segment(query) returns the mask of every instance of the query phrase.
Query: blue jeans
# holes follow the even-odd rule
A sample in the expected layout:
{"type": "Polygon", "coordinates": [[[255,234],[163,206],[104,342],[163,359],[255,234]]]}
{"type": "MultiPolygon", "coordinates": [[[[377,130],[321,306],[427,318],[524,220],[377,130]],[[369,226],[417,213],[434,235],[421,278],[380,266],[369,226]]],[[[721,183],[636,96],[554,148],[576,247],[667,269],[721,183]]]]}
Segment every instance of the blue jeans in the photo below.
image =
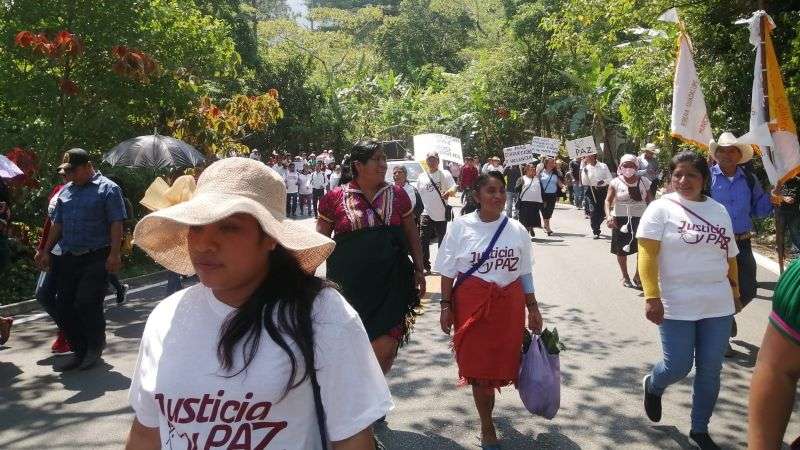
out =
{"type": "Polygon", "coordinates": [[[697,321],[665,320],[660,326],[663,354],[663,360],[657,363],[652,371],[650,390],[652,394],[662,395],[667,387],[685,378],[691,370],[694,362],[696,369],[693,390],[691,421],[691,431],[702,433],[708,432],[708,424],[718,397],[720,385],[720,374],[731,331],[733,316],[703,319],[697,321]]]}
{"type": "Polygon", "coordinates": [[[573,184],[573,205],[579,207],[583,206],[584,192],[584,187],[579,184],[573,184]]]}

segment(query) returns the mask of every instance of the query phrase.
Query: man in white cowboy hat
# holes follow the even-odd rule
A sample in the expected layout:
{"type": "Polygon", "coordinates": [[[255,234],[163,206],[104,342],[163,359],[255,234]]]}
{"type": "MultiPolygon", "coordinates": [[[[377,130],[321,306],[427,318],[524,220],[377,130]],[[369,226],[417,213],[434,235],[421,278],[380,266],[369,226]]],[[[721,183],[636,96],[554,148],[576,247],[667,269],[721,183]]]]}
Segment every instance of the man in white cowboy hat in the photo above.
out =
{"type": "Polygon", "coordinates": [[[501,163],[500,157],[496,156],[492,156],[483,167],[481,173],[486,174],[492,171],[497,171],[502,173],[504,169],[501,163]]]}
{"type": "MultiPolygon", "coordinates": [[[[770,195],[763,190],[759,181],[755,175],[740,165],[750,162],[753,156],[753,149],[751,145],[743,142],[730,132],[723,132],[716,141],[712,139],[709,144],[709,153],[717,164],[711,167],[710,189],[712,198],[725,206],[732,220],[733,232],[739,251],[737,258],[739,277],[739,285],[742,307],[746,306],[755,296],[757,287],[756,272],[757,266],[752,252],[751,241],[753,226],[752,218],[765,218],[773,212],[770,195]]],[[[732,355],[733,351],[729,348],[728,355],[732,355]]]]}
{"type": "Polygon", "coordinates": [[[661,173],[659,163],[656,156],[660,151],[656,145],[652,143],[647,143],[645,147],[641,149],[642,153],[638,156],[639,166],[638,175],[648,179],[651,183],[650,188],[651,196],[654,197],[657,190],[661,173]]]}

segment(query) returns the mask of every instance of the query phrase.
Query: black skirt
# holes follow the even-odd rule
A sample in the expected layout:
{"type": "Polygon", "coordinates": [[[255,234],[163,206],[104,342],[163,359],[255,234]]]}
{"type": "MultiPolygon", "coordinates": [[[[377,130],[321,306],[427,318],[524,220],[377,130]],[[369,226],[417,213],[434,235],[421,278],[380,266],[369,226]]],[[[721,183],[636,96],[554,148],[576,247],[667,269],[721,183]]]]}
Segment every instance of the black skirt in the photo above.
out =
{"type": "Polygon", "coordinates": [[[541,220],[540,213],[541,203],[538,202],[518,201],[519,221],[527,228],[541,228],[541,220]]]}
{"type": "Polygon", "coordinates": [[[631,223],[627,233],[623,233],[620,229],[628,223],[628,217],[626,216],[619,217],[615,215],[615,219],[617,226],[612,230],[611,249],[611,253],[620,256],[625,256],[638,253],[638,242],[635,236],[639,225],[640,217],[631,217],[631,223]],[[623,248],[628,245],[630,246],[627,251],[623,248]]]}
{"type": "Polygon", "coordinates": [[[543,218],[548,220],[552,217],[558,198],[558,192],[554,193],[543,193],[542,196],[543,200],[543,204],[541,212],[543,218]]]}

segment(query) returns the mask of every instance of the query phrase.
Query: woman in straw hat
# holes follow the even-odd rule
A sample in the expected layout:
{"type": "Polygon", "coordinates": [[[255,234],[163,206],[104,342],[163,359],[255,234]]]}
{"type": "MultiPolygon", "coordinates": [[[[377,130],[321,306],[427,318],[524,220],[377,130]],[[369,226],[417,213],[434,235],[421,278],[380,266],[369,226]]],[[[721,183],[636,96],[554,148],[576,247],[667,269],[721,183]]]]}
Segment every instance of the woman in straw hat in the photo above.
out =
{"type": "Polygon", "coordinates": [[[286,189],[280,176],[263,164],[248,158],[228,158],[210,165],[198,180],[196,193],[191,200],[153,212],[141,220],[135,230],[135,240],[156,262],[180,274],[198,273],[201,283],[176,293],[161,302],[148,317],[129,394],[135,417],[128,439],[127,449],[176,448],[231,448],[342,449],[372,449],[374,444],[370,425],[392,407],[390,394],[357,314],[330,284],[312,274],[333,250],[334,242],[285,218],[286,189]]]}
{"type": "Polygon", "coordinates": [[[372,139],[355,143],[349,157],[352,180],[332,190],[320,200],[317,230],[327,236],[333,235],[338,245],[327,263],[327,277],[340,284],[347,299],[360,315],[378,360],[385,374],[389,372],[400,345],[410,336],[420,297],[424,295],[426,289],[422,263],[422,251],[410,199],[402,187],[386,183],[385,178],[387,167],[385,154],[380,143],[372,139]]]}
{"type": "Polygon", "coordinates": [[[638,268],[632,281],[628,271],[627,256],[637,253],[638,245],[636,234],[640,219],[648,204],[652,199],[650,192],[651,180],[638,175],[639,161],[635,155],[627,154],[621,158],[619,168],[619,175],[609,183],[608,193],[605,202],[605,208],[608,227],[612,230],[611,253],[616,255],[623,278],[623,286],[630,288],[641,289],[638,268]]]}

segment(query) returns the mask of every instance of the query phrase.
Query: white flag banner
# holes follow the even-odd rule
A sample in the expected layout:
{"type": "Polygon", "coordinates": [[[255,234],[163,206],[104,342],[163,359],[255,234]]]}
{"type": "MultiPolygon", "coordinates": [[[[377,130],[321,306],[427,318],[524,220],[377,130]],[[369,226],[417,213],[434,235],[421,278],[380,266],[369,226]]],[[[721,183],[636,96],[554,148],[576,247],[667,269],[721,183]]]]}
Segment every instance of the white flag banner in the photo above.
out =
{"type": "Polygon", "coordinates": [[[567,141],[565,144],[569,154],[572,159],[576,159],[587,155],[597,154],[597,150],[594,139],[591,135],[587,137],[581,138],[575,140],[567,141]]]}
{"type": "Polygon", "coordinates": [[[679,18],[678,14],[677,9],[673,7],[665,12],[660,16],[658,18],[659,21],[671,23],[679,23],[679,18]]]}
{"type": "Polygon", "coordinates": [[[414,136],[413,140],[414,146],[414,159],[418,161],[425,161],[428,153],[434,151],[438,153],[440,160],[455,162],[464,165],[461,142],[458,138],[440,134],[429,133],[414,136]]]}
{"type": "Polygon", "coordinates": [[[777,57],[772,41],[771,32],[775,27],[775,22],[763,11],[756,11],[749,21],[750,41],[756,50],[754,70],[754,78],[751,101],[750,131],[746,141],[760,146],[764,168],[772,185],[783,183],[800,174],[800,143],[783,82],[777,57]],[[766,15],[768,27],[765,34],[766,58],[762,57],[762,20],[766,15]],[[763,78],[764,68],[766,72],[769,105],[765,105],[763,78]],[[766,120],[765,107],[770,109],[770,122],[766,120]],[[762,58],[766,61],[766,69],[762,65],[762,58]],[[765,134],[769,134],[770,139],[766,138],[765,134]]]}
{"type": "Polygon", "coordinates": [[[533,153],[542,155],[555,157],[558,153],[560,146],[560,140],[541,137],[533,137],[531,144],[533,148],[533,153]]]}
{"type": "Polygon", "coordinates": [[[671,132],[672,136],[687,143],[692,144],[704,149],[708,149],[708,144],[713,137],[702,90],[693,57],[692,47],[686,34],[682,32],[679,36],[678,51],[674,81],[673,100],[671,122],[671,132]]]}
{"type": "Polygon", "coordinates": [[[504,160],[503,162],[506,167],[514,165],[518,165],[533,162],[535,158],[532,145],[528,144],[504,148],[503,150],[504,156],[504,160]]]}

